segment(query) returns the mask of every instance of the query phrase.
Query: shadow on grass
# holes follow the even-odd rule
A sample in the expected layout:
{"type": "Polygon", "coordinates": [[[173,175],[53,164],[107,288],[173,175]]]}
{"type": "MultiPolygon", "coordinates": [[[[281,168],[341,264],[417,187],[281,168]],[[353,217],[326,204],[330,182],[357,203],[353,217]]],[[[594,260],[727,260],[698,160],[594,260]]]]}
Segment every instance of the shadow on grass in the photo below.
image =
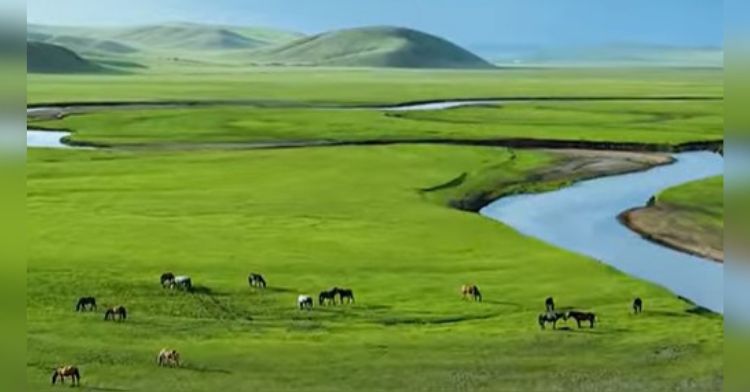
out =
{"type": "Polygon", "coordinates": [[[464,316],[442,317],[426,318],[428,317],[390,317],[381,319],[375,321],[378,323],[386,326],[407,325],[421,324],[426,325],[432,325],[451,324],[470,321],[484,320],[496,317],[502,315],[502,313],[494,313],[475,316],[464,316]]]}
{"type": "Polygon", "coordinates": [[[128,391],[128,389],[121,388],[107,387],[95,387],[82,385],[82,390],[89,391],[99,391],[108,392],[106,391],[113,392],[124,391],[128,391]]]}
{"type": "Polygon", "coordinates": [[[176,369],[180,370],[191,371],[201,373],[205,373],[226,374],[231,374],[231,372],[225,369],[211,368],[203,366],[188,365],[184,365],[176,369]]]}

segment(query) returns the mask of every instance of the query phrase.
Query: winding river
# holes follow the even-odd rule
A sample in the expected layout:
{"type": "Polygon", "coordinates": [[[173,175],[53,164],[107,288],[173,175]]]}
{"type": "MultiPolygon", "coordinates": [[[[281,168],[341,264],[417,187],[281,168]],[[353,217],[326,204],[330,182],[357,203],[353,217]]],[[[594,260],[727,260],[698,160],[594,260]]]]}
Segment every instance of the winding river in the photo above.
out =
{"type": "MultiPolygon", "coordinates": [[[[589,180],[552,192],[505,197],[490,204],[480,211],[482,215],[501,222],[528,236],[532,236],[559,247],[597,259],[628,274],[660,285],[714,312],[723,313],[723,265],[658,245],[644,239],[621,224],[616,218],[621,212],[644,204],[648,198],[666,188],[723,173],[723,158],[717,154],[706,152],[677,153],[675,163],[640,172],[589,180]]],[[[460,101],[428,102],[377,108],[386,111],[435,110],[503,103],[499,100],[465,100],[460,101]]],[[[28,129],[27,134],[27,148],[76,148],[61,142],[68,132],[48,131],[28,129]]],[[[27,112],[44,111],[56,108],[31,108],[27,112]]]]}

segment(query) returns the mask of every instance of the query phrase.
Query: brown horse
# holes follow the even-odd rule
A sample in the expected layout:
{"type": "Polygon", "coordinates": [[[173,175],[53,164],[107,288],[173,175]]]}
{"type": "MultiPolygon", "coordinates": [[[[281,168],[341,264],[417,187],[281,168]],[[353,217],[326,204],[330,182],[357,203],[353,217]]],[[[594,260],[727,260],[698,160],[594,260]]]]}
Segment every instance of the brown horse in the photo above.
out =
{"type": "Polygon", "coordinates": [[[63,366],[55,369],[52,376],[52,385],[56,384],[58,377],[63,385],[65,381],[65,377],[70,377],[72,381],[72,386],[80,385],[80,372],[78,367],[69,365],[67,366],[63,366]]]}
{"type": "Polygon", "coordinates": [[[163,348],[159,353],[157,357],[157,363],[159,366],[163,366],[180,367],[180,354],[176,350],[172,349],[163,348]]]}
{"type": "Polygon", "coordinates": [[[127,312],[124,306],[120,305],[120,306],[113,307],[106,310],[104,320],[111,320],[115,321],[117,320],[124,321],[127,317],[127,312]]]}
{"type": "Polygon", "coordinates": [[[464,299],[465,299],[470,296],[474,301],[478,301],[481,302],[482,300],[482,295],[478,287],[478,286],[471,284],[466,284],[468,285],[463,285],[461,288],[461,292],[464,299]]]}
{"type": "Polygon", "coordinates": [[[588,321],[590,324],[590,328],[594,328],[596,316],[594,313],[590,312],[572,311],[567,312],[567,317],[575,319],[577,324],[578,328],[581,328],[581,321],[588,321]]]}

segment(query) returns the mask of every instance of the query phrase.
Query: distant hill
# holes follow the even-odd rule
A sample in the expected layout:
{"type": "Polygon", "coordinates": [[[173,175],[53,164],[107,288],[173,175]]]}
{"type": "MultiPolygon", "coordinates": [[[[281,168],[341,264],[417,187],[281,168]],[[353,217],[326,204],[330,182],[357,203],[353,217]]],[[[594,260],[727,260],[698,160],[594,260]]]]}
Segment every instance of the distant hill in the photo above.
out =
{"type": "Polygon", "coordinates": [[[83,50],[94,46],[94,42],[99,41],[99,51],[130,53],[136,51],[178,52],[201,51],[220,51],[225,50],[252,49],[284,43],[300,37],[300,34],[286,31],[259,27],[245,27],[219,26],[190,23],[170,23],[170,24],[121,27],[74,27],[37,25],[31,24],[27,26],[29,39],[53,43],[58,42],[83,50]]]}
{"type": "Polygon", "coordinates": [[[27,44],[27,72],[32,73],[94,73],[106,71],[106,69],[92,62],[81,57],[73,51],[64,47],[52,44],[30,41],[27,44]]]}
{"type": "Polygon", "coordinates": [[[260,62],[288,65],[381,67],[420,68],[454,68],[485,69],[494,68],[491,64],[478,56],[446,40],[433,35],[411,29],[395,27],[364,27],[328,32],[296,40],[284,45],[254,52],[251,57],[260,62]]]}

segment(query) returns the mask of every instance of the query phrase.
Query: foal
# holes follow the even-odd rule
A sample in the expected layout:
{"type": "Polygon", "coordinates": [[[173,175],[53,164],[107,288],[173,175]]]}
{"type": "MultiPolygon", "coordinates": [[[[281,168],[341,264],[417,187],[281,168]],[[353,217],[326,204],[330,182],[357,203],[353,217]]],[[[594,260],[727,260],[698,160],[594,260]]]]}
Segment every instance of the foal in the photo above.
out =
{"type": "Polygon", "coordinates": [[[52,385],[56,384],[58,377],[63,385],[65,381],[65,377],[70,377],[72,381],[72,386],[80,385],[80,373],[79,369],[75,366],[68,365],[61,367],[55,369],[52,376],[52,385]]]}

